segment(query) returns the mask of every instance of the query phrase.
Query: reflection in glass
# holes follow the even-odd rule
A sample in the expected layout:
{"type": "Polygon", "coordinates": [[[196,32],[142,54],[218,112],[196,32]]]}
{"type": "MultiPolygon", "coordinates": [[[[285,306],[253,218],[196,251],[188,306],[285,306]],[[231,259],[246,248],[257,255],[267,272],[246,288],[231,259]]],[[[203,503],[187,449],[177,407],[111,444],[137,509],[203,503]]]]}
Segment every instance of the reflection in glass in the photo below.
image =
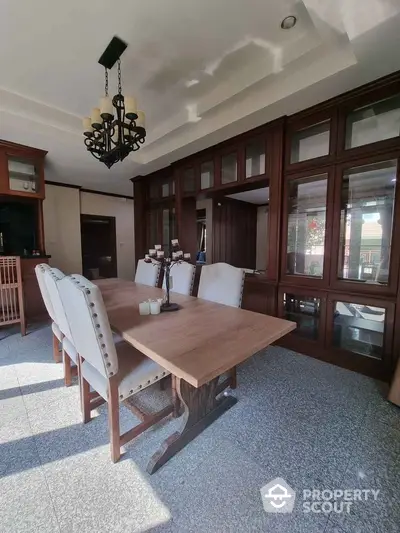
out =
{"type": "Polygon", "coordinates": [[[186,192],[195,192],[195,173],[194,168],[187,168],[183,173],[183,191],[186,192]]]}
{"type": "Polygon", "coordinates": [[[245,169],[246,178],[265,174],[265,141],[261,140],[251,143],[246,146],[246,164],[245,169]]]}
{"type": "Polygon", "coordinates": [[[164,182],[162,185],[162,197],[168,197],[169,195],[169,182],[164,182]]]}
{"type": "Polygon", "coordinates": [[[209,161],[201,164],[200,172],[201,174],[200,183],[201,181],[201,189],[206,189],[212,187],[213,187],[214,181],[214,165],[213,161],[209,161]]]}
{"type": "Polygon", "coordinates": [[[28,162],[17,158],[9,158],[8,161],[9,183],[9,187],[11,190],[23,192],[36,193],[38,192],[39,180],[38,172],[34,164],[28,162]]]}
{"type": "Polygon", "coordinates": [[[314,340],[318,340],[320,312],[320,300],[319,298],[289,294],[284,294],[284,318],[293,321],[297,323],[297,327],[294,331],[295,334],[302,337],[314,340]]]}
{"type": "Polygon", "coordinates": [[[237,181],[237,153],[232,153],[222,157],[221,168],[221,184],[225,184],[237,181]]]}
{"type": "Polygon", "coordinates": [[[330,121],[328,120],[296,132],[293,134],[291,144],[291,155],[290,162],[295,163],[323,156],[329,155],[330,131],[330,121]]]}
{"type": "Polygon", "coordinates": [[[320,175],[311,177],[293,180],[289,183],[288,214],[287,255],[287,273],[311,276],[322,278],[323,274],[324,247],[325,237],[326,211],[327,175],[320,175]]]}
{"type": "Polygon", "coordinates": [[[377,307],[337,301],[335,306],[334,317],[333,340],[333,345],[352,352],[371,357],[381,359],[383,355],[384,325],[385,323],[385,309],[377,307]]]}
{"type": "Polygon", "coordinates": [[[343,176],[342,189],[340,241],[339,270],[338,276],[342,279],[384,284],[388,283],[391,246],[392,227],[396,182],[397,162],[393,160],[350,169],[343,176]]]}
{"type": "Polygon", "coordinates": [[[347,117],[346,126],[346,138],[345,145],[346,149],[364,145],[371,143],[388,139],[398,137],[400,133],[400,94],[395,96],[355,110],[347,117]]]}

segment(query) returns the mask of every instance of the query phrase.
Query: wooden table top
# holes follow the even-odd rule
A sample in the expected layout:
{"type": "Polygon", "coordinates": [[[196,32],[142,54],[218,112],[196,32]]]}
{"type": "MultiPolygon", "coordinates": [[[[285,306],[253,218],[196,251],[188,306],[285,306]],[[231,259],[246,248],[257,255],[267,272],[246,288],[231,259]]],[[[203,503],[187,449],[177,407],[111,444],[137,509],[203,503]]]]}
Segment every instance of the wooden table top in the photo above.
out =
{"type": "Polygon", "coordinates": [[[112,329],[116,331],[129,343],[177,377],[182,378],[195,387],[199,387],[225,372],[296,328],[296,323],[270,316],[207,301],[203,299],[171,293],[171,301],[180,304],[183,308],[175,312],[165,312],[158,315],[139,316],[138,303],[150,299],[162,298],[163,290],[114,278],[95,281],[102,293],[112,329]]]}

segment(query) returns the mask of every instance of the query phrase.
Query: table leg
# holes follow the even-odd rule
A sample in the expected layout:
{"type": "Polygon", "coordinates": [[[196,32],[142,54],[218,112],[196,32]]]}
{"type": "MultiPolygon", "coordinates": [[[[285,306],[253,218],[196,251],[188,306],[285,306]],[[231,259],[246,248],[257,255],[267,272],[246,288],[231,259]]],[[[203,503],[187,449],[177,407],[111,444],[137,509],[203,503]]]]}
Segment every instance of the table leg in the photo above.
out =
{"type": "Polygon", "coordinates": [[[226,411],[236,404],[237,400],[235,397],[231,396],[216,398],[217,393],[218,377],[197,389],[182,379],[176,377],[176,389],[184,407],[183,423],[183,427],[180,432],[176,432],[166,439],[159,450],[152,457],[147,467],[147,473],[153,474],[170,459],[226,411]]]}

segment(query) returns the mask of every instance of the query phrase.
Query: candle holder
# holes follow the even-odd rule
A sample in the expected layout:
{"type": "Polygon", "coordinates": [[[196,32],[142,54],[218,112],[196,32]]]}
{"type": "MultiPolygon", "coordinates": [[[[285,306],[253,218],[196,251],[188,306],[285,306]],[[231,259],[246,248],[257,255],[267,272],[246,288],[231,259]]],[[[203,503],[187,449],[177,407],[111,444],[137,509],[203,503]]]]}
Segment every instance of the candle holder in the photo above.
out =
{"type": "Polygon", "coordinates": [[[161,306],[161,312],[170,311],[178,311],[181,307],[179,304],[170,302],[170,272],[174,265],[185,262],[190,262],[190,253],[183,253],[176,238],[171,241],[169,256],[165,257],[165,252],[161,249],[161,245],[155,245],[154,249],[150,249],[148,254],[145,255],[144,261],[147,263],[151,263],[155,266],[160,265],[164,273],[166,290],[166,301],[161,306]]]}

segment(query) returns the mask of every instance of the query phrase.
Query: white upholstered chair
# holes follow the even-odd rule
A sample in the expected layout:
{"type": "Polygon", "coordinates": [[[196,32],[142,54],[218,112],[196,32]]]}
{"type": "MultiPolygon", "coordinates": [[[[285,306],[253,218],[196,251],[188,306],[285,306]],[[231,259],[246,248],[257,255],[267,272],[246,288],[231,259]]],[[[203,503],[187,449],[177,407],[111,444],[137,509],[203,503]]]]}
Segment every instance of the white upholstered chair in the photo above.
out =
{"type": "Polygon", "coordinates": [[[52,321],[53,343],[53,357],[56,362],[61,362],[60,351],[60,344],[62,341],[63,335],[57,323],[56,317],[48,291],[44,277],[45,272],[50,269],[49,264],[42,263],[35,266],[35,272],[42,297],[47,311],[52,321]]]}
{"type": "MultiPolygon", "coordinates": [[[[226,263],[217,263],[209,265],[202,266],[198,291],[198,297],[207,300],[235,307],[240,307],[241,305],[245,275],[244,269],[234,267],[226,263]]],[[[237,379],[236,366],[229,373],[230,378],[228,384],[233,390],[237,385],[237,379]]]]}
{"type": "Polygon", "coordinates": [[[135,282],[137,283],[146,285],[154,287],[157,285],[159,277],[160,271],[160,265],[153,263],[147,263],[142,259],[140,259],[137,264],[135,276],[135,282]]]}
{"type": "MultiPolygon", "coordinates": [[[[174,264],[170,272],[170,276],[172,276],[173,281],[171,291],[177,293],[184,295],[191,295],[192,292],[196,266],[185,262],[174,264]]],[[[167,288],[166,287],[166,281],[164,275],[163,284],[163,289],[167,288]]]]}
{"type": "Polygon", "coordinates": [[[74,345],[79,353],[82,409],[84,424],[90,420],[93,405],[99,405],[98,399],[94,399],[90,391],[90,385],[108,404],[108,408],[112,461],[117,462],[120,457],[120,447],[173,412],[172,404],[152,416],[145,414],[130,404],[126,404],[143,421],[124,434],[120,436],[119,417],[119,404],[138,392],[167,375],[167,371],[124,341],[114,344],[112,333],[100,289],[82,276],[75,275],[61,279],[57,285],[72,334],[74,345]]]}
{"type": "Polygon", "coordinates": [[[57,283],[66,276],[58,269],[54,268],[45,269],[44,278],[46,286],[56,318],[57,324],[62,334],[62,351],[64,370],[64,380],[65,386],[70,386],[72,382],[72,361],[78,369],[78,354],[73,344],[72,336],[68,321],[62,303],[57,284],[57,283]]]}

